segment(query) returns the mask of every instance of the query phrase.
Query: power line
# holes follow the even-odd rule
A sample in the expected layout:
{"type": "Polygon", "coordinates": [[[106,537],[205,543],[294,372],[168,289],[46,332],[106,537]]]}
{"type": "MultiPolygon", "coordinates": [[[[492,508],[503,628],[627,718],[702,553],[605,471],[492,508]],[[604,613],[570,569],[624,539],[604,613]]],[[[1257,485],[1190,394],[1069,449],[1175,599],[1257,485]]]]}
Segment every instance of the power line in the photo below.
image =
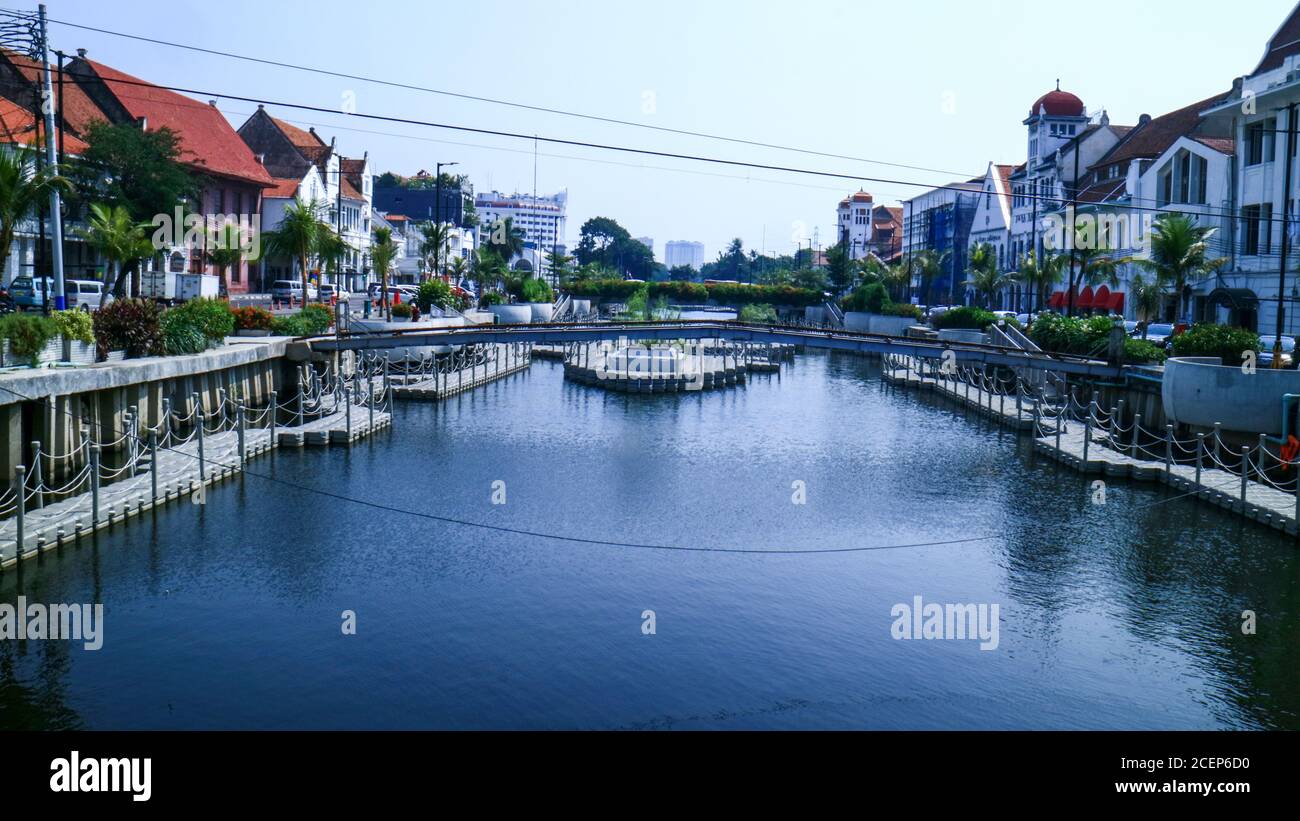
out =
{"type": "Polygon", "coordinates": [[[770,143],[747,139],[674,128],[511,101],[387,80],[229,52],[53,19],[48,22],[75,28],[164,46],[265,65],[420,92],[544,113],[648,130],[823,157],[947,175],[963,176],[962,172],[957,172],[770,143]]]}

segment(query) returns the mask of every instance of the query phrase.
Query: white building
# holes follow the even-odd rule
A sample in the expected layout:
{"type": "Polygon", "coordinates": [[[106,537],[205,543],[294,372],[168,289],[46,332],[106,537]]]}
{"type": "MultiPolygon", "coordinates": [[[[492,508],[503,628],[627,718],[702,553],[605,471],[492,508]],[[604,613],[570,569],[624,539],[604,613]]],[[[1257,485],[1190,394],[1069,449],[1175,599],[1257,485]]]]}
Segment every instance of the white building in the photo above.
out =
{"type": "Polygon", "coordinates": [[[688,266],[697,271],[701,270],[704,263],[704,244],[699,242],[678,240],[666,242],[664,254],[665,254],[664,263],[669,270],[682,266],[688,266]]]}
{"type": "Polygon", "coordinates": [[[496,191],[475,194],[475,208],[480,217],[480,233],[490,232],[496,222],[510,218],[514,227],[522,231],[527,246],[537,252],[533,256],[543,255],[564,242],[566,223],[567,191],[563,191],[551,196],[538,196],[515,194],[508,196],[496,191]]]}
{"type": "MultiPolygon", "coordinates": [[[[968,244],[970,250],[985,243],[995,250],[999,272],[1010,272],[1017,269],[1018,263],[1011,246],[1012,204],[1011,178],[1016,166],[990,163],[985,176],[972,220],[968,244]]],[[[992,307],[999,308],[1012,304],[1014,300],[1009,301],[1002,295],[1003,301],[992,307]]],[[[968,300],[974,295],[968,293],[968,300]]]]}
{"type": "Polygon", "coordinates": [[[864,191],[859,191],[840,201],[837,211],[837,222],[839,238],[850,249],[850,259],[857,260],[866,257],[873,241],[873,214],[874,204],[872,195],[864,191]]]}
{"type": "Polygon", "coordinates": [[[930,283],[923,294],[919,275],[913,278],[914,297],[922,304],[953,304],[961,299],[963,292],[960,283],[965,280],[970,232],[978,199],[983,189],[984,178],[956,182],[929,190],[903,202],[903,232],[902,255],[908,265],[917,254],[927,250],[946,257],[943,273],[930,283]]]}
{"type": "Polygon", "coordinates": [[[653,256],[654,250],[654,239],[651,237],[636,237],[636,241],[646,246],[650,250],[653,256]]]}

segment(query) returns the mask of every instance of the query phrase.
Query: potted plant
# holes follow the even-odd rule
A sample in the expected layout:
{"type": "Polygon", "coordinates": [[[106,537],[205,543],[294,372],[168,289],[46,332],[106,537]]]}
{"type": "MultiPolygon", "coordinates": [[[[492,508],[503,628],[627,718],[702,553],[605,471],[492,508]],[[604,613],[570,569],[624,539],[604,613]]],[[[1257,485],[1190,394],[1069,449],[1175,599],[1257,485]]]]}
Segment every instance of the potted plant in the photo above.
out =
{"type": "Polygon", "coordinates": [[[93,313],[94,334],[101,360],[111,362],[133,357],[160,355],[164,349],[160,326],[161,310],[157,303],[143,299],[116,300],[93,313]]]}
{"type": "Polygon", "coordinates": [[[0,319],[0,335],[5,341],[4,362],[6,366],[30,365],[37,366],[43,361],[56,361],[62,356],[62,344],[57,325],[50,318],[37,314],[14,313],[0,319]]]}
{"type": "Polygon", "coordinates": [[[261,337],[270,335],[274,316],[264,308],[254,306],[239,307],[233,311],[237,336],[246,337],[261,337]]]}
{"type": "Polygon", "coordinates": [[[61,353],[63,361],[81,365],[93,364],[96,360],[96,347],[92,317],[88,312],[79,310],[56,311],[51,317],[61,335],[61,353]]]}

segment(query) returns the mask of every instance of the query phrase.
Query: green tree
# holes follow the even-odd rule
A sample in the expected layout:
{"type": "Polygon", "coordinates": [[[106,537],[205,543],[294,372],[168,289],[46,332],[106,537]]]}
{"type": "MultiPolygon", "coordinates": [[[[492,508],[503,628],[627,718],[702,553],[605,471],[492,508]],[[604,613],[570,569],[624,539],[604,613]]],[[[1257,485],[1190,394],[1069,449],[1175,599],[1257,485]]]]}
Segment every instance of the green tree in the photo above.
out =
{"type": "Polygon", "coordinates": [[[1032,250],[1021,258],[1018,268],[1018,276],[1036,298],[1033,308],[1039,311],[1043,310],[1047,302],[1047,291],[1060,283],[1063,277],[1065,257],[1046,249],[1040,259],[1032,250]]]}
{"type": "Polygon", "coordinates": [[[569,278],[575,258],[554,249],[545,255],[545,264],[551,275],[557,282],[569,278]]]}
{"type": "Polygon", "coordinates": [[[524,232],[515,226],[512,217],[506,217],[489,225],[486,246],[491,249],[508,265],[510,260],[522,253],[525,247],[525,239],[524,232]]]}
{"type": "Polygon", "coordinates": [[[681,281],[686,282],[693,281],[695,277],[695,271],[690,265],[678,265],[669,270],[669,279],[673,281],[681,281]]]}
{"type": "Polygon", "coordinates": [[[932,284],[944,275],[951,259],[951,252],[940,253],[931,249],[925,249],[913,255],[910,264],[910,275],[914,275],[920,282],[919,291],[921,301],[927,304],[934,304],[930,301],[932,284]]]}
{"type": "Polygon", "coordinates": [[[846,241],[842,240],[827,251],[827,274],[835,295],[837,296],[852,287],[855,274],[855,268],[854,261],[850,259],[849,252],[846,241]]]}
{"type": "Polygon", "coordinates": [[[1164,301],[1165,289],[1157,278],[1148,281],[1139,273],[1134,275],[1129,284],[1129,293],[1132,300],[1136,315],[1142,320],[1142,338],[1146,339],[1148,325],[1152,318],[1157,316],[1164,301]]]}
{"type": "Polygon", "coordinates": [[[53,166],[38,167],[36,153],[26,149],[10,149],[0,150],[0,260],[8,260],[18,225],[32,217],[47,200],[51,191],[67,192],[71,189],[70,181],[59,175],[58,169],[53,166]]]}
{"type": "Polygon", "coordinates": [[[389,273],[395,263],[400,249],[397,243],[392,236],[392,229],[388,227],[379,227],[374,229],[371,253],[372,266],[379,272],[381,284],[380,310],[386,321],[391,321],[391,316],[388,295],[388,283],[389,273]]]}
{"type": "MultiPolygon", "coordinates": [[[[1178,299],[1181,318],[1187,319],[1187,286],[1212,274],[1228,262],[1227,258],[1211,258],[1209,241],[1216,232],[1215,228],[1198,226],[1192,218],[1185,214],[1163,214],[1155,221],[1150,233],[1150,258],[1129,260],[1155,275],[1157,281],[1172,288],[1178,299]]],[[[1278,363],[1282,357],[1276,356],[1273,363],[1278,363]]]]}
{"type": "Polygon", "coordinates": [[[421,256],[425,259],[428,270],[436,277],[442,275],[442,261],[441,257],[446,248],[450,235],[450,225],[446,223],[423,222],[419,227],[423,238],[420,245],[421,256]]]}
{"type": "Polygon", "coordinates": [[[242,233],[237,225],[225,222],[218,230],[207,254],[208,260],[217,267],[220,283],[220,290],[222,294],[228,293],[227,270],[241,264],[247,253],[246,245],[242,233]]]}
{"type": "Polygon", "coordinates": [[[102,307],[110,291],[120,296],[128,265],[152,254],[154,249],[147,232],[152,223],[135,221],[124,205],[90,204],[86,228],[78,231],[79,235],[95,250],[112,264],[114,271],[113,287],[104,289],[101,295],[100,306],[102,307]]]}
{"type": "Polygon", "coordinates": [[[316,252],[321,236],[332,231],[322,220],[325,206],[317,201],[305,202],[296,196],[294,201],[285,207],[284,215],[277,228],[264,236],[263,243],[267,256],[280,256],[295,260],[299,263],[304,303],[308,293],[308,271],[312,255],[316,252]]]}
{"type": "Polygon", "coordinates": [[[975,290],[986,308],[990,308],[997,293],[1017,280],[1015,275],[999,271],[996,249],[990,243],[980,243],[970,251],[968,266],[968,278],[963,284],[975,290]]]}
{"type": "Polygon", "coordinates": [[[200,182],[180,161],[183,154],[179,136],[167,127],[147,131],[134,124],[113,125],[97,121],[88,127],[86,133],[87,148],[72,174],[82,195],[97,202],[124,206],[134,221],[147,222],[160,213],[170,215],[178,204],[197,200],[202,190],[200,182]]]}

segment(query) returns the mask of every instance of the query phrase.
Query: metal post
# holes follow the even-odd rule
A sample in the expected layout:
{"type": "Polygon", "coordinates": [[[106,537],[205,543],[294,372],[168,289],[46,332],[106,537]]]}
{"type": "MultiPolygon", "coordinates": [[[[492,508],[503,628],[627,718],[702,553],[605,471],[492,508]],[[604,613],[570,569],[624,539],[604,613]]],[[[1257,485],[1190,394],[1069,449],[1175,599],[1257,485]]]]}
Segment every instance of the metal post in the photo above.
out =
{"type": "Polygon", "coordinates": [[[199,474],[200,484],[204,483],[206,479],[206,470],[204,442],[205,417],[201,408],[196,408],[197,434],[197,449],[200,469],[199,474]]]}
{"type": "Polygon", "coordinates": [[[32,478],[35,489],[33,500],[33,509],[39,509],[44,506],[43,476],[41,454],[41,441],[33,441],[31,444],[33,456],[32,478]]]}
{"type": "Polygon", "coordinates": [[[16,499],[16,551],[15,555],[18,560],[22,558],[25,539],[25,513],[26,509],[25,494],[25,488],[26,470],[24,465],[17,465],[14,470],[13,483],[16,499]]]}
{"type": "Polygon", "coordinates": [[[1196,470],[1195,477],[1196,490],[1199,493],[1201,487],[1203,466],[1203,456],[1205,449],[1205,433],[1197,433],[1197,440],[1196,470]]]}
{"type": "Polygon", "coordinates": [[[1083,444],[1082,457],[1085,469],[1088,459],[1089,448],[1093,423],[1093,417],[1091,403],[1085,420],[1084,437],[1083,444]]]}
{"type": "Polygon", "coordinates": [[[156,504],[158,496],[157,480],[158,476],[158,434],[156,428],[150,428],[149,435],[150,469],[151,485],[151,501],[156,504]]]}
{"type": "Polygon", "coordinates": [[[131,478],[135,477],[137,473],[137,457],[138,453],[137,444],[138,423],[137,408],[133,405],[127,420],[126,428],[127,442],[127,453],[128,467],[127,476],[131,478]]]}
{"type": "Polygon", "coordinates": [[[350,440],[352,429],[352,416],[351,412],[352,404],[348,389],[345,387],[342,388],[342,396],[344,401],[345,411],[345,424],[347,434],[350,440]]]}
{"type": "Polygon", "coordinates": [[[236,407],[236,427],[237,433],[239,462],[242,467],[246,460],[245,437],[245,426],[246,422],[245,409],[241,401],[236,407]]]}
{"type": "Polygon", "coordinates": [[[1215,422],[1214,426],[1215,446],[1215,460],[1222,463],[1222,459],[1221,448],[1222,438],[1221,434],[1222,430],[1222,422],[1215,422]]]}
{"type": "Polygon", "coordinates": [[[1241,476],[1240,493],[1243,510],[1245,509],[1249,469],[1249,446],[1243,444],[1241,455],[1241,476]]]}
{"type": "Polygon", "coordinates": [[[99,501],[100,481],[99,470],[101,458],[101,449],[99,444],[92,444],[90,450],[90,478],[92,501],[92,530],[98,527],[100,507],[99,501]]]}
{"type": "Polygon", "coordinates": [[[304,425],[304,397],[305,385],[300,365],[300,375],[296,400],[296,426],[300,428],[304,425]]]}
{"type": "Polygon", "coordinates": [[[170,434],[172,427],[172,417],[171,402],[170,398],[162,398],[162,413],[163,421],[166,426],[166,432],[170,434]]]}
{"type": "Polygon", "coordinates": [[[268,448],[276,448],[276,434],[278,405],[277,396],[277,391],[272,390],[269,394],[270,406],[268,411],[270,440],[268,448]]]}
{"type": "Polygon", "coordinates": [[[1173,442],[1173,424],[1167,424],[1165,434],[1165,471],[1167,479],[1171,475],[1173,454],[1172,452],[1173,442]]]}
{"type": "Polygon", "coordinates": [[[1136,459],[1138,452],[1139,434],[1142,417],[1142,414],[1135,414],[1134,419],[1134,423],[1131,440],[1130,453],[1130,457],[1136,459]]]}
{"type": "Polygon", "coordinates": [[[1033,415],[1033,427],[1032,429],[1035,436],[1037,436],[1039,432],[1041,419],[1040,414],[1040,399],[1036,395],[1033,400],[1033,407],[1032,411],[1033,415]]]}

